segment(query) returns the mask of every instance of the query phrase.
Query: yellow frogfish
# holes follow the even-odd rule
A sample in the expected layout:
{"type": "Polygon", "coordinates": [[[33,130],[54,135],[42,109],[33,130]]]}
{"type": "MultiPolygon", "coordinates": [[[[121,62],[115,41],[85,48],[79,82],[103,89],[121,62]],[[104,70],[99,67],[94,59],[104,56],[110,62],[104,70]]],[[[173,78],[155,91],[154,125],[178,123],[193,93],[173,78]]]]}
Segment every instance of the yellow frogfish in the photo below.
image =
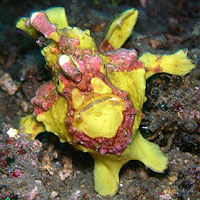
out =
{"type": "Polygon", "coordinates": [[[142,113],[143,104],[146,100],[145,94],[146,80],[151,76],[157,73],[166,73],[183,76],[191,71],[195,66],[187,56],[187,52],[182,50],[170,55],[157,55],[149,53],[145,53],[138,58],[136,50],[120,48],[130,35],[137,19],[138,13],[137,9],[131,9],[127,10],[114,20],[100,46],[101,47],[97,47],[95,42],[91,36],[89,30],[82,30],[76,27],[69,27],[64,7],[56,7],[33,13],[30,18],[20,18],[17,23],[17,27],[36,39],[42,36],[46,38],[47,44],[41,52],[52,75],[52,79],[38,88],[35,97],[30,101],[34,107],[33,115],[29,115],[21,119],[20,128],[23,132],[30,133],[33,140],[40,133],[46,131],[51,132],[58,136],[61,142],[68,142],[77,149],[90,154],[94,160],[94,179],[95,189],[99,194],[112,196],[118,191],[119,177],[119,171],[124,164],[131,160],[139,160],[147,167],[156,172],[162,173],[167,167],[168,159],[162,152],[158,145],[150,142],[143,137],[138,129],[142,119],[144,117],[142,113]]]}

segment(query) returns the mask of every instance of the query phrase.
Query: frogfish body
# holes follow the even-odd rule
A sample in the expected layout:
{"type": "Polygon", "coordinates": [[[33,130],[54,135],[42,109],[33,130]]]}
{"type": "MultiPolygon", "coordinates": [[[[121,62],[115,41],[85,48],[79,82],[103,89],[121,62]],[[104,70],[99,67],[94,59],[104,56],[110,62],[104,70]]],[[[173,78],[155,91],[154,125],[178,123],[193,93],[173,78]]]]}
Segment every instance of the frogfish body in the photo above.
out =
{"type": "Polygon", "coordinates": [[[30,18],[21,18],[17,23],[17,27],[27,33],[34,38],[39,38],[42,34],[48,42],[48,45],[43,48],[41,52],[45,59],[48,67],[52,74],[52,79],[38,88],[35,97],[30,101],[34,107],[33,115],[29,115],[21,119],[20,128],[23,132],[30,133],[33,140],[41,132],[48,131],[53,133],[58,136],[61,142],[68,142],[76,148],[84,152],[88,152],[94,159],[94,172],[95,190],[102,195],[113,195],[118,191],[119,177],[119,172],[122,166],[130,160],[139,160],[152,170],[161,173],[167,168],[168,159],[162,152],[158,145],[150,142],[143,137],[138,129],[143,117],[142,110],[143,104],[146,99],[145,94],[146,80],[154,74],[163,72],[183,76],[195,67],[187,57],[187,53],[182,50],[170,55],[155,55],[147,52],[138,58],[137,53],[134,49],[126,49],[120,48],[129,36],[136,22],[138,11],[134,9],[130,9],[122,13],[111,25],[106,36],[98,49],[88,30],[83,31],[76,27],[72,28],[68,24],[64,8],[60,7],[56,7],[43,11],[33,13],[30,18]]]}

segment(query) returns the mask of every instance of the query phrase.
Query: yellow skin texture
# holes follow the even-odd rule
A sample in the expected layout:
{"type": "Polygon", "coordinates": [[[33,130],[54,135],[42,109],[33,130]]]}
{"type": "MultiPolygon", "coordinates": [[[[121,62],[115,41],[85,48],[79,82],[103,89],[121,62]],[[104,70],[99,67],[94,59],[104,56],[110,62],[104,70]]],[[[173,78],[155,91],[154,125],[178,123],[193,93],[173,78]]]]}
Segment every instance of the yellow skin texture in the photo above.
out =
{"type": "MultiPolygon", "coordinates": [[[[72,137],[69,133],[65,122],[68,111],[68,102],[61,94],[51,108],[47,111],[40,114],[35,117],[32,115],[22,118],[20,125],[22,131],[32,134],[32,140],[41,132],[45,130],[52,132],[59,137],[61,142],[68,142],[78,149],[84,152],[88,152],[94,159],[95,164],[94,169],[95,190],[102,195],[113,195],[118,191],[119,177],[119,171],[124,164],[131,160],[138,160],[144,163],[145,166],[156,172],[162,173],[167,167],[168,158],[160,150],[159,146],[144,139],[138,129],[142,119],[142,110],[143,104],[146,100],[145,93],[146,79],[156,73],[164,72],[182,76],[190,72],[194,67],[192,63],[187,57],[187,53],[182,50],[170,55],[156,55],[149,53],[143,54],[139,59],[143,64],[144,67],[130,71],[111,72],[107,71],[106,76],[110,83],[115,87],[127,92],[132,103],[137,112],[132,129],[132,141],[123,152],[119,155],[108,154],[102,155],[98,152],[85,148],[84,146],[73,143],[72,137]]],[[[83,125],[77,124],[78,129],[88,130],[88,135],[93,138],[98,136],[111,137],[115,134],[116,129],[122,120],[120,114],[123,109],[123,100],[119,99],[119,105],[115,111],[111,103],[104,101],[103,105],[94,106],[89,110],[81,115],[84,121],[83,125]],[[104,117],[100,120],[93,120],[93,116],[96,116],[99,111],[113,115],[109,122],[109,116],[104,117]],[[106,120],[105,127],[102,126],[102,120],[106,120]],[[119,115],[119,119],[115,117],[119,115]],[[94,133],[96,127],[97,131],[94,133]]],[[[105,38],[112,46],[115,50],[119,49],[130,35],[133,27],[136,22],[138,11],[134,9],[130,9],[119,16],[111,25],[105,38]],[[122,32],[126,32],[125,36],[122,32]]],[[[89,49],[94,53],[96,48],[94,40],[90,36],[89,31],[82,31],[77,28],[70,28],[65,17],[65,12],[63,8],[53,8],[45,11],[51,23],[56,25],[58,33],[63,31],[63,26],[67,29],[69,38],[74,38],[78,37],[80,40],[80,49],[89,49]],[[54,17],[59,11],[59,15],[54,20],[54,17]]],[[[56,46],[57,38],[52,37],[52,42],[41,51],[53,73],[53,65],[58,62],[58,55],[52,53],[52,49],[56,46]]],[[[91,80],[95,97],[96,98],[103,95],[107,96],[112,95],[109,87],[96,77],[91,80]]],[[[89,100],[76,88],[72,92],[72,100],[74,107],[78,113],[89,100]]],[[[32,28],[34,27],[27,28],[24,24],[26,20],[22,17],[17,24],[17,27],[23,30],[33,37],[39,33],[32,28]]],[[[64,86],[61,80],[54,75],[53,79],[57,88],[58,93],[62,94],[64,86]],[[59,81],[59,86],[55,83],[59,81]]],[[[109,58],[98,52],[98,54],[102,59],[105,64],[109,63],[109,58]]],[[[106,69],[102,66],[101,71],[105,74],[106,69]]]]}

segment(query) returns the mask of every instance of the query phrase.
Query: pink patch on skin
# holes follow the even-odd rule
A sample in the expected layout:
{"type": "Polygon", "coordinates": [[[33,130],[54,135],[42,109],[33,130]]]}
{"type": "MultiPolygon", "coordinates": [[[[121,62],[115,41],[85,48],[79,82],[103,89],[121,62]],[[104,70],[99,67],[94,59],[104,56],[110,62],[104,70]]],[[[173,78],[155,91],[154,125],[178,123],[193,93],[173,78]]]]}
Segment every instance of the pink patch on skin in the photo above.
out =
{"type": "Polygon", "coordinates": [[[73,84],[77,85],[70,80],[66,78],[63,74],[59,74],[58,76],[59,80],[64,86],[63,90],[63,94],[67,94],[71,93],[73,85],[75,85],[73,84]]]}
{"type": "Polygon", "coordinates": [[[144,119],[145,118],[145,114],[142,113],[141,119],[144,119]]]}
{"type": "Polygon", "coordinates": [[[80,43],[79,39],[77,38],[69,38],[69,43],[73,46],[77,48],[79,47],[80,43]]]}
{"type": "Polygon", "coordinates": [[[56,88],[53,83],[51,81],[44,84],[37,90],[36,95],[32,100],[31,98],[31,103],[33,104],[35,109],[34,110],[34,115],[36,116],[44,111],[45,111],[49,110],[57,99],[58,98],[58,94],[56,88]]]}
{"type": "Polygon", "coordinates": [[[73,58],[77,64],[82,76],[80,81],[79,82],[75,87],[82,91],[91,91],[91,88],[90,81],[93,76],[95,76],[96,72],[98,74],[100,73],[100,69],[102,65],[102,59],[97,55],[93,56],[89,55],[86,55],[79,59],[73,56],[73,58]]]}
{"type": "Polygon", "coordinates": [[[155,73],[162,71],[162,69],[160,65],[159,65],[155,67],[154,72],[157,72],[155,73]]]}
{"type": "Polygon", "coordinates": [[[59,48],[55,47],[53,48],[51,48],[51,52],[54,54],[58,55],[60,52],[59,48]]]}
{"type": "Polygon", "coordinates": [[[162,57],[160,56],[158,56],[156,60],[156,61],[158,64],[159,65],[160,65],[162,61],[162,57]]]}
{"type": "Polygon", "coordinates": [[[38,107],[36,107],[35,105],[33,114],[35,117],[44,112],[44,110],[42,108],[38,107]]]}
{"type": "Polygon", "coordinates": [[[54,67],[56,72],[60,69],[59,63],[58,65],[57,63],[54,67]]]}
{"type": "Polygon", "coordinates": [[[100,47],[100,52],[107,52],[115,50],[113,46],[109,43],[107,39],[105,39],[101,42],[100,47]]]}
{"type": "Polygon", "coordinates": [[[31,17],[31,24],[36,30],[40,32],[47,38],[49,38],[51,34],[51,33],[56,31],[56,26],[50,23],[45,13],[43,12],[37,12],[39,13],[34,13],[31,17]]]}
{"type": "Polygon", "coordinates": [[[33,131],[36,131],[39,127],[40,126],[36,125],[33,127],[33,131]]]}
{"type": "Polygon", "coordinates": [[[117,71],[129,71],[136,70],[142,68],[143,68],[143,66],[142,62],[138,61],[137,56],[137,52],[134,50],[120,49],[118,50],[113,52],[109,52],[105,55],[108,56],[110,60],[108,65],[106,67],[108,72],[117,71]]]}
{"type": "Polygon", "coordinates": [[[92,55],[92,50],[90,49],[84,49],[83,51],[84,55],[92,55]]]}
{"type": "Polygon", "coordinates": [[[98,55],[92,56],[85,55],[82,59],[82,60],[85,64],[85,65],[89,66],[89,70],[91,71],[95,71],[99,72],[102,65],[102,60],[98,55]]]}
{"type": "Polygon", "coordinates": [[[90,83],[91,77],[89,74],[84,74],[84,76],[83,76],[81,81],[77,86],[77,88],[81,90],[82,91],[91,91],[91,87],[90,83]]]}

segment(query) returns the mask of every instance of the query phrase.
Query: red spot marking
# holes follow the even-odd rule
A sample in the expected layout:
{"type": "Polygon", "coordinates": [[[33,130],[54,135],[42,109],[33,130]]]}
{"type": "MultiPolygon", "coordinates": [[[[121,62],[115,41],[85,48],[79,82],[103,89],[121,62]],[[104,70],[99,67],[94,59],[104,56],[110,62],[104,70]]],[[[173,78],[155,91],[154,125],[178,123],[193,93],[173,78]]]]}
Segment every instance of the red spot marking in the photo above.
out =
{"type": "MultiPolygon", "coordinates": [[[[36,118],[39,114],[41,114],[45,111],[42,109],[43,108],[37,107],[35,105],[33,114],[36,118]]],[[[31,101],[31,103],[32,103],[32,102],[31,101]]]]}
{"type": "Polygon", "coordinates": [[[105,39],[101,42],[100,47],[100,52],[107,52],[115,50],[113,46],[108,42],[109,41],[105,39]]]}
{"type": "Polygon", "coordinates": [[[33,130],[34,131],[35,131],[40,127],[38,125],[34,125],[33,130]]]}
{"type": "Polygon", "coordinates": [[[200,121],[198,117],[195,115],[194,117],[194,121],[198,123],[200,121]]]}
{"type": "Polygon", "coordinates": [[[57,54],[61,53],[60,52],[59,48],[55,47],[51,49],[51,51],[52,53],[57,55],[57,54]]]}
{"type": "Polygon", "coordinates": [[[70,44],[75,47],[79,47],[80,45],[80,40],[77,38],[70,38],[69,41],[70,44]]]}
{"type": "Polygon", "coordinates": [[[31,98],[31,103],[33,104],[35,108],[34,111],[34,115],[36,116],[44,111],[46,111],[50,109],[56,100],[57,100],[58,96],[57,90],[52,81],[50,81],[39,87],[36,93],[36,95],[32,100],[31,98]]]}
{"type": "Polygon", "coordinates": [[[158,72],[162,71],[162,69],[160,65],[159,65],[155,67],[154,72],[158,72]]]}
{"type": "Polygon", "coordinates": [[[160,64],[162,60],[162,57],[160,56],[158,56],[156,60],[156,62],[160,64]]]}
{"type": "Polygon", "coordinates": [[[145,114],[142,113],[141,119],[144,119],[145,118],[145,114]]]}

